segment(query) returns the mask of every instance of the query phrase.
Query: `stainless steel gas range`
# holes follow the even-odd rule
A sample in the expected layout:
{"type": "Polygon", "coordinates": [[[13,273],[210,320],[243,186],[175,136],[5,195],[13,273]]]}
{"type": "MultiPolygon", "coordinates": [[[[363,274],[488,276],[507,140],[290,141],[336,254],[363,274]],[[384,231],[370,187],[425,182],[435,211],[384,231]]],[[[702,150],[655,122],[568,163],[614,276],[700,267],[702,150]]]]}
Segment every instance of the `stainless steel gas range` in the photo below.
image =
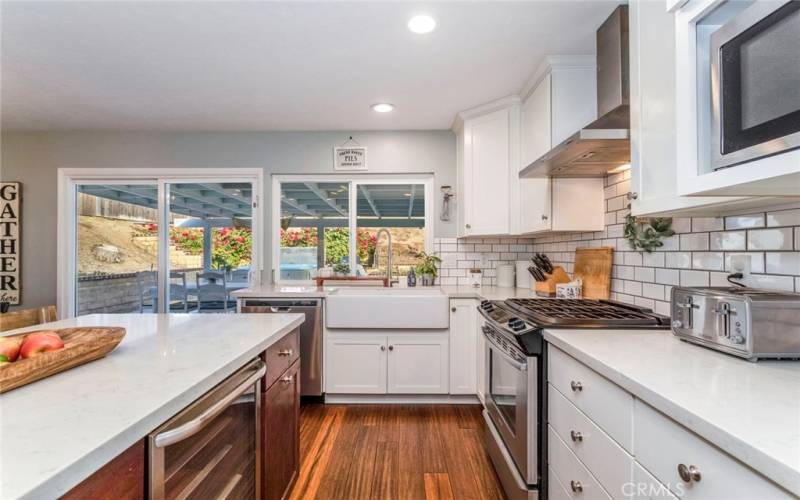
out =
{"type": "Polygon", "coordinates": [[[488,451],[509,500],[547,498],[546,472],[547,456],[546,436],[547,410],[546,394],[547,350],[541,334],[545,328],[670,329],[669,318],[654,313],[648,309],[615,302],[584,299],[511,299],[504,301],[482,301],[478,310],[486,320],[483,332],[486,339],[485,419],[488,451]]]}

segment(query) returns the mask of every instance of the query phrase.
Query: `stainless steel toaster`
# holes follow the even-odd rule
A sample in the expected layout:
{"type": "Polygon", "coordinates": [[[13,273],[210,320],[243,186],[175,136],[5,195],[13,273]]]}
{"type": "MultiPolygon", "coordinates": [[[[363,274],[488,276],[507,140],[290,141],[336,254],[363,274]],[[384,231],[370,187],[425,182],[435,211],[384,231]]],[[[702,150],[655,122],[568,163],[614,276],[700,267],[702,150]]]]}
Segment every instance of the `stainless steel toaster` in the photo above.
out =
{"type": "Polygon", "coordinates": [[[700,288],[674,287],[671,292],[672,332],[681,339],[753,361],[769,358],[800,359],[800,294],[739,287],[704,287],[700,288]]]}

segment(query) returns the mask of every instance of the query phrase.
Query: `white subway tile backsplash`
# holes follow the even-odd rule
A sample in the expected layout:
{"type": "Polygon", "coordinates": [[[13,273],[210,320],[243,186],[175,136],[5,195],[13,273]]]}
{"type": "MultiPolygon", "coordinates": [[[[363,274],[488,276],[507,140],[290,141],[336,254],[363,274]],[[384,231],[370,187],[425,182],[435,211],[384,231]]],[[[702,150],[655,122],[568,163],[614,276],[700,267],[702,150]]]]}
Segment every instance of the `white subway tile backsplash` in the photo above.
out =
{"type": "Polygon", "coordinates": [[[625,265],[634,266],[641,266],[643,261],[642,253],[638,252],[628,252],[624,254],[624,261],[625,265]]]}
{"type": "Polygon", "coordinates": [[[754,274],[742,281],[749,286],[760,288],[785,291],[794,291],[794,278],[790,276],[785,276],[763,275],[754,274]]]}
{"type": "Polygon", "coordinates": [[[648,298],[660,300],[664,300],[664,287],[663,285],[647,283],[642,283],[642,295],[648,298]]]}
{"type": "Polygon", "coordinates": [[[732,256],[745,255],[750,257],[751,269],[752,273],[765,273],[765,264],[764,253],[760,252],[735,252],[731,253],[725,252],[725,271],[732,271],[731,264],[732,256]]]}
{"type": "Polygon", "coordinates": [[[635,278],[637,281],[648,282],[655,282],[655,269],[647,267],[635,267],[635,278]]]}
{"type": "Polygon", "coordinates": [[[742,229],[764,227],[764,214],[748,214],[750,215],[731,216],[725,218],[725,229],[742,229]]]}
{"type": "Polygon", "coordinates": [[[769,274],[792,275],[800,275],[800,252],[766,252],[766,272],[769,274]]]}
{"type": "Polygon", "coordinates": [[[705,271],[700,271],[680,270],[680,286],[709,286],[709,273],[705,271]]]}
{"type": "Polygon", "coordinates": [[[722,252],[694,252],[692,255],[692,266],[694,269],[713,270],[719,271],[724,269],[724,260],[722,252]]]}
{"type": "Polygon", "coordinates": [[[679,236],[677,234],[670,237],[661,240],[663,244],[660,248],[660,251],[670,251],[679,250],[679,245],[680,241],[679,236]]]}
{"type": "Polygon", "coordinates": [[[656,301],[655,313],[667,316],[671,316],[671,306],[670,302],[656,301]]]}
{"type": "Polygon", "coordinates": [[[730,274],[726,272],[710,272],[710,286],[715,287],[727,287],[732,285],[728,282],[727,277],[730,274]]]}
{"type": "Polygon", "coordinates": [[[668,285],[680,285],[680,280],[679,271],[675,269],[667,269],[669,268],[662,269],[658,268],[660,269],[656,269],[655,275],[655,279],[656,283],[668,285]]]}
{"type": "Polygon", "coordinates": [[[705,250],[709,250],[709,235],[706,233],[701,233],[697,234],[680,234],[680,249],[694,251],[705,250]]]}
{"type": "Polygon", "coordinates": [[[724,219],[720,217],[713,217],[709,218],[692,218],[692,232],[701,232],[718,231],[724,229],[724,219]]]}
{"type": "Polygon", "coordinates": [[[610,212],[622,209],[624,208],[624,203],[625,197],[620,196],[613,198],[607,200],[607,212],[610,212]]]}
{"type": "Polygon", "coordinates": [[[747,246],[747,250],[792,250],[793,244],[792,228],[777,228],[775,229],[766,229],[752,230],[748,231],[747,246]]]}
{"type": "Polygon", "coordinates": [[[669,252],[665,254],[665,263],[666,267],[671,268],[687,268],[685,269],[691,268],[691,252],[669,252]]]}
{"type": "Polygon", "coordinates": [[[653,310],[655,306],[655,302],[654,300],[641,297],[635,297],[634,300],[634,304],[640,307],[648,308],[649,309],[653,310]]]}
{"type": "Polygon", "coordinates": [[[744,250],[746,247],[746,231],[730,231],[726,232],[714,232],[710,233],[710,250],[744,250]]]}
{"type": "Polygon", "coordinates": [[[645,252],[643,255],[643,265],[651,267],[665,267],[665,252],[645,252]]]}
{"type": "Polygon", "coordinates": [[[642,283],[635,281],[625,281],[624,286],[624,293],[639,296],[643,295],[642,294],[642,283]]]}
{"type": "Polygon", "coordinates": [[[691,232],[691,218],[673,218],[672,223],[672,229],[677,233],[687,233],[691,232]]]}
{"type": "Polygon", "coordinates": [[[630,280],[634,279],[635,275],[635,268],[631,266],[612,266],[612,276],[621,279],[630,280]]]}
{"type": "Polygon", "coordinates": [[[800,226],[800,209],[794,209],[790,210],[785,210],[766,213],[768,227],[783,226],[800,226]]]}

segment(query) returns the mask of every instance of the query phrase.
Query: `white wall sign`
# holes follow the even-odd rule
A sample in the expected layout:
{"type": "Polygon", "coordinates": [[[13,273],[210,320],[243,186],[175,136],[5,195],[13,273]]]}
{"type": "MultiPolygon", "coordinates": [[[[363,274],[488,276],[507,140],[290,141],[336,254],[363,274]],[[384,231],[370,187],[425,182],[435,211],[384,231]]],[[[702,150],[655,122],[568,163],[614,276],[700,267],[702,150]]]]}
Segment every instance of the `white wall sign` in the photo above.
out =
{"type": "Polygon", "coordinates": [[[341,171],[367,170],[367,156],[366,147],[334,147],[334,170],[341,171]]]}
{"type": "Polygon", "coordinates": [[[19,305],[21,292],[20,273],[20,213],[21,193],[20,182],[1,182],[0,187],[0,302],[7,302],[13,305],[19,305]]]}

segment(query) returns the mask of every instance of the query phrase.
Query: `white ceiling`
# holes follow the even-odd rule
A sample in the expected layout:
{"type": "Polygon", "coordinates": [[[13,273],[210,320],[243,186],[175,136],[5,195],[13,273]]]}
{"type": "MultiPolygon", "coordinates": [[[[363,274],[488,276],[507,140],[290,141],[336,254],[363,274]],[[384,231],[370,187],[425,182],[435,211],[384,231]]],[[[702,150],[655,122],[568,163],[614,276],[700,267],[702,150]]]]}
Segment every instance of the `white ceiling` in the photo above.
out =
{"type": "Polygon", "coordinates": [[[7,129],[226,130],[324,130],[449,129],[456,112],[517,92],[545,55],[594,53],[594,32],[614,8],[615,2],[583,1],[409,3],[271,2],[2,2],[2,126],[7,129]],[[411,15],[421,12],[431,13],[438,21],[438,28],[430,35],[414,35],[404,26],[411,15]],[[397,110],[388,114],[375,114],[368,105],[380,101],[393,102],[397,110]]]}

